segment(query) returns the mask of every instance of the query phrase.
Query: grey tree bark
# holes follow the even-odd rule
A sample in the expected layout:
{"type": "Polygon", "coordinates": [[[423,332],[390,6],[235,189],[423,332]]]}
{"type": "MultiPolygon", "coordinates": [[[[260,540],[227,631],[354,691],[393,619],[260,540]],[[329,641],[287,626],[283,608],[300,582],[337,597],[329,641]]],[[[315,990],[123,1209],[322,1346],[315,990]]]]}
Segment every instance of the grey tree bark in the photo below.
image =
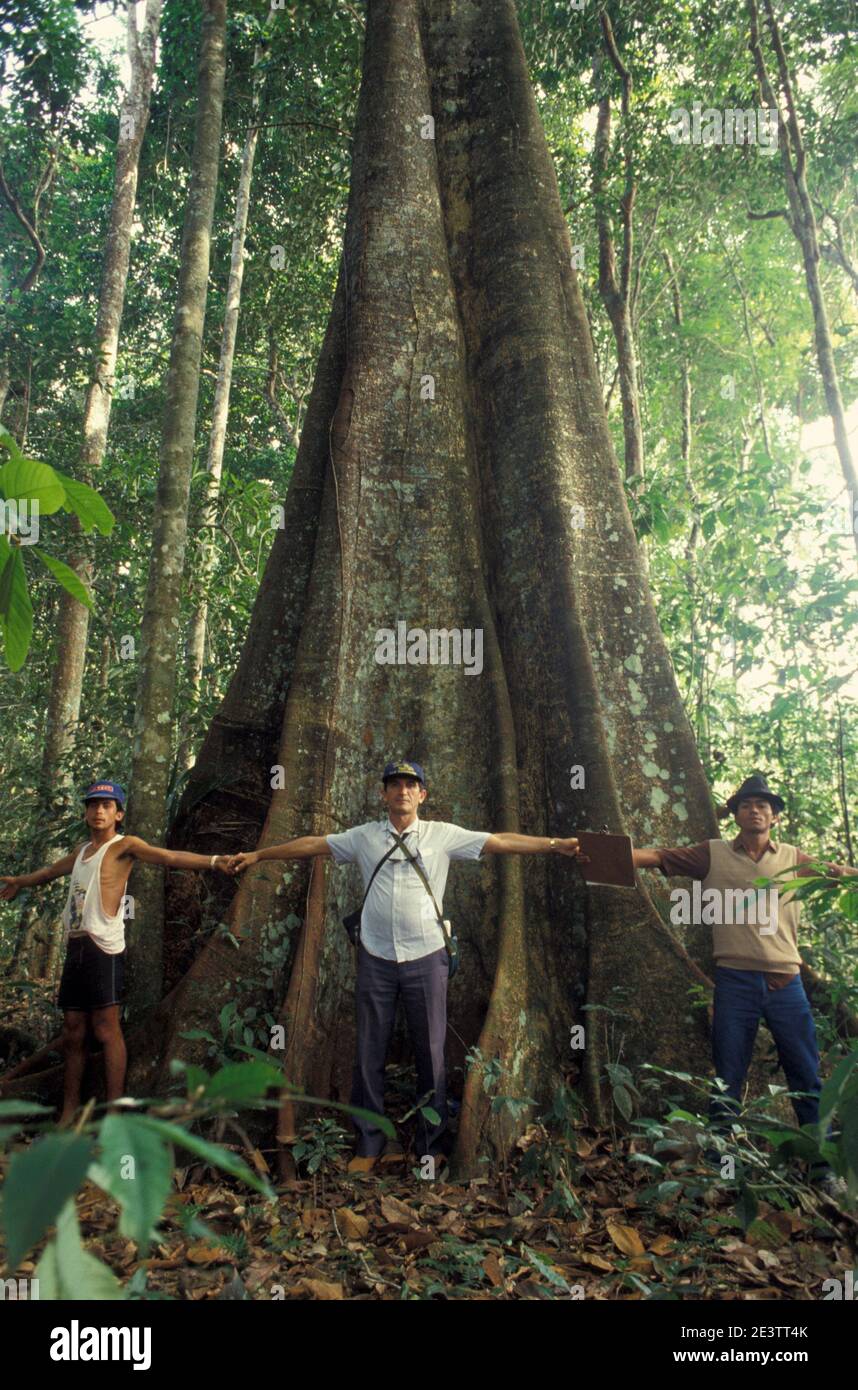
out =
{"type": "MultiPolygon", "coordinates": [[[[190,702],[194,705],[199,697],[204,659],[208,605],[206,593],[214,567],[216,552],[214,540],[226,437],[229,406],[244,270],[244,252],[254,160],[259,131],[256,121],[260,96],[260,82],[254,79],[252,118],[245,141],[236,198],[230,268],[226,298],[226,304],[208,450],[206,492],[200,519],[200,538],[193,582],[199,596],[192,609],[186,641],[187,690],[190,702]]],[[[190,713],[185,718],[177,759],[179,768],[189,768],[193,762],[193,747],[188,725],[190,713]]],[[[261,50],[257,47],[254,57],[254,69],[259,63],[261,50]]]]}
{"type": "MultiPolygon", "coordinates": [[[[172,731],[181,594],[187,538],[188,508],[210,257],[211,233],[218,173],[226,58],[226,0],[204,0],[195,137],[179,267],[176,316],[169,363],[149,578],[140,635],[140,661],[128,821],[138,835],[157,842],[163,838],[166,817],[165,804],[173,758],[172,731]]],[[[130,928],[131,970],[128,996],[133,1016],[138,1017],[161,998],[163,915],[163,872],[139,865],[134,880],[135,916],[130,928]]]]}
{"type": "Polygon", "coordinates": [[[599,102],[594,151],[593,193],[599,245],[599,289],[614,335],[624,428],[624,471],[627,479],[640,478],[644,475],[644,448],[641,418],[638,361],[633,320],[632,291],[632,270],[634,258],[634,209],[637,187],[630,145],[629,125],[632,78],[618,51],[608,12],[600,14],[604,48],[622,83],[621,114],[621,140],[623,148],[624,188],[620,204],[622,235],[619,272],[606,186],[613,149],[611,135],[611,99],[606,94],[599,102]]]}
{"type": "MultiPolygon", "coordinates": [[[[135,0],[127,0],[127,46],[131,77],[120,110],[113,197],[105,248],[90,379],[84,406],[79,472],[80,479],[91,484],[105,456],[114,391],[119,338],[129,268],[131,237],[141,148],[148,122],[162,4],[162,0],[148,0],[141,32],[137,31],[135,0]]],[[[60,594],[55,654],[48,704],[42,771],[44,785],[55,785],[64,754],[72,744],[80,710],[89,624],[89,611],[63,589],[60,594]]],[[[91,587],[94,559],[78,525],[74,525],[77,546],[68,560],[84,584],[91,587]]]]}

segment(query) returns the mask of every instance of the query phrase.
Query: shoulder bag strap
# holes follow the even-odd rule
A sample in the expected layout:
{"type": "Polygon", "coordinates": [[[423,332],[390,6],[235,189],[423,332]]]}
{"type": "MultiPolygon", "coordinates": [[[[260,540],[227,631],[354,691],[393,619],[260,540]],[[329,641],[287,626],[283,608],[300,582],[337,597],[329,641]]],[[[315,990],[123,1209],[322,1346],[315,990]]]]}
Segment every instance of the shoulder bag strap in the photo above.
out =
{"type": "Polygon", "coordinates": [[[378,862],[374,868],[367,884],[359,910],[362,913],[367,897],[375,877],[380,869],[397,847],[395,842],[378,862]]]}

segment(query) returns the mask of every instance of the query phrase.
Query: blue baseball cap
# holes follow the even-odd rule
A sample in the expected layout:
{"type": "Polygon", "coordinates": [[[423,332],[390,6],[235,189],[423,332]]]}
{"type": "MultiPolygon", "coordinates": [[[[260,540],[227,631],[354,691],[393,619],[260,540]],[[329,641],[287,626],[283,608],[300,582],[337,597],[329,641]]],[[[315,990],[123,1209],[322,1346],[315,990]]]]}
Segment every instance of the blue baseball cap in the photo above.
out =
{"type": "Polygon", "coordinates": [[[120,808],[124,808],[126,797],[125,792],[121,785],[113,781],[99,781],[90,785],[83,796],[84,803],[94,799],[113,799],[120,808]]]}
{"type": "Polygon", "coordinates": [[[391,762],[386,764],[382,776],[382,780],[385,784],[389,778],[397,776],[411,776],[416,778],[425,789],[425,778],[422,766],[414,762],[391,762]]]}

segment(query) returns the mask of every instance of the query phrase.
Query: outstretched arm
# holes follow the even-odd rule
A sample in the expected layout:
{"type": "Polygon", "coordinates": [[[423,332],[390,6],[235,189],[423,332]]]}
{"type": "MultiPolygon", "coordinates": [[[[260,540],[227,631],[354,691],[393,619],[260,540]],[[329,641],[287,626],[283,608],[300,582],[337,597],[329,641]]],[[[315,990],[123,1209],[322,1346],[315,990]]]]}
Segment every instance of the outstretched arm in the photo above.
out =
{"type": "Polygon", "coordinates": [[[543,836],[531,836],[510,832],[504,832],[490,835],[483,845],[483,853],[496,854],[542,854],[557,853],[575,857],[579,855],[579,843],[577,838],[555,838],[552,847],[551,838],[543,836]]]}
{"type": "Polygon", "coordinates": [[[178,869],[204,870],[215,867],[225,872],[230,872],[233,856],[227,855],[208,856],[189,852],[171,850],[151,845],[138,836],[125,836],[121,851],[120,857],[128,856],[145,863],[178,869]]]}
{"type": "Polygon", "coordinates": [[[325,836],[304,836],[280,845],[270,846],[265,849],[238,854],[233,861],[233,872],[237,873],[259,862],[266,860],[286,860],[319,857],[333,857],[332,851],[325,836]]]}
{"type": "Polygon", "coordinates": [[[72,872],[77,854],[74,851],[53,864],[42,868],[29,874],[13,876],[0,876],[0,899],[10,901],[15,898],[21,888],[40,885],[72,872]]]}
{"type": "Polygon", "coordinates": [[[661,854],[659,849],[653,848],[643,848],[641,849],[633,849],[633,860],[635,868],[661,868],[661,854]]]}

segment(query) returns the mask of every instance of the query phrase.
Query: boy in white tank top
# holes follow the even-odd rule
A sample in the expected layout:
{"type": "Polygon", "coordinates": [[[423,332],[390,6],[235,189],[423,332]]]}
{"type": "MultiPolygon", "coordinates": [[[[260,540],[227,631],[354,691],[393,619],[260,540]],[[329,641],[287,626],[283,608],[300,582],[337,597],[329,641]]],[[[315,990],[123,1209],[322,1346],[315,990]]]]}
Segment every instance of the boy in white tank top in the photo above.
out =
{"type": "Polygon", "coordinates": [[[124,816],[125,792],[118,782],[106,780],[93,783],[84,794],[85,818],[91,839],[62,859],[30,874],[0,877],[0,899],[12,900],[21,888],[38,885],[71,873],[71,882],[63,916],[68,946],[57,1002],[64,1015],[63,1048],[65,1056],[64,1103],[59,1125],[70,1124],[80,1103],[80,1092],[86,1056],[85,1049],[87,1018],[104,1052],[107,1102],[120,1098],[125,1083],[126,1051],[120,1020],[125,954],[125,889],[136,860],[172,868],[202,870],[216,867],[229,873],[233,857],[222,855],[208,856],[153,847],[138,837],[120,834],[119,827],[124,816]]]}

